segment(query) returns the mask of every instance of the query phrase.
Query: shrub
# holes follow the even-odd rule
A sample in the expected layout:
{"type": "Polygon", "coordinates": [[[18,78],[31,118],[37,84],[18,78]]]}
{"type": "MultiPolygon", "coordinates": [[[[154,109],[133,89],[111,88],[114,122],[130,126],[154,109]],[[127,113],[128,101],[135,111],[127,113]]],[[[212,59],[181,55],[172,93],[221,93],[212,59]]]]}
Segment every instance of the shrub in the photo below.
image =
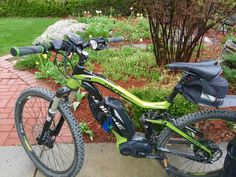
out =
{"type": "Polygon", "coordinates": [[[102,10],[102,13],[106,15],[130,15],[130,11],[129,8],[134,5],[134,0],[131,1],[127,0],[115,0],[117,1],[109,0],[98,0],[100,1],[94,0],[53,0],[1,0],[0,5],[0,17],[14,17],[18,16],[25,17],[40,17],[51,16],[62,17],[71,15],[74,16],[82,16],[85,11],[90,11],[91,14],[96,15],[96,10],[102,10]]]}
{"type": "MultiPolygon", "coordinates": [[[[134,88],[129,91],[141,99],[147,101],[151,102],[155,102],[164,101],[166,98],[171,92],[172,91],[168,89],[150,88],[146,88],[142,89],[138,88],[134,88]]],[[[171,108],[167,111],[171,114],[175,116],[180,117],[186,114],[197,111],[199,110],[199,106],[188,101],[181,96],[177,96],[175,100],[175,103],[170,107],[171,108]]],[[[136,128],[141,128],[140,118],[143,113],[150,111],[151,110],[143,109],[133,104],[129,104],[130,111],[136,128]]]]}
{"type": "MultiPolygon", "coordinates": [[[[233,10],[235,10],[236,5],[235,0],[221,0],[215,1],[209,0],[205,1],[201,0],[200,1],[192,0],[177,0],[179,1],[168,0],[162,1],[164,0],[139,0],[141,4],[147,11],[150,23],[151,29],[151,33],[154,46],[154,50],[156,58],[156,61],[159,66],[163,66],[171,62],[180,61],[189,61],[194,53],[194,49],[198,46],[202,44],[203,38],[206,32],[217,24],[222,22],[223,19],[231,14],[233,10]]],[[[196,56],[198,57],[200,53],[200,47],[196,56]]]]}
{"type": "Polygon", "coordinates": [[[224,60],[223,64],[225,65],[223,67],[224,71],[224,75],[226,79],[230,82],[231,87],[236,88],[236,54],[232,54],[234,55],[228,55],[224,56],[224,60]]]}

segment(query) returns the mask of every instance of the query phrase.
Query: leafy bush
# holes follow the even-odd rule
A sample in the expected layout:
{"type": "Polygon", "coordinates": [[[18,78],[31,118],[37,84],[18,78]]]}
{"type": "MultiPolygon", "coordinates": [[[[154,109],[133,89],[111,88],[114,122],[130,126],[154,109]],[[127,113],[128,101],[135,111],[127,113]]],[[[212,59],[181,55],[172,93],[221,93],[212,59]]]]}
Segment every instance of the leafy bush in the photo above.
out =
{"type": "Polygon", "coordinates": [[[231,87],[236,88],[236,69],[233,69],[226,66],[223,66],[224,72],[224,76],[229,82],[231,87]]]}
{"type": "Polygon", "coordinates": [[[51,16],[62,17],[72,15],[72,16],[83,15],[84,11],[90,11],[90,13],[95,15],[97,10],[101,10],[103,14],[108,15],[130,15],[130,11],[129,8],[134,5],[134,0],[130,1],[126,0],[121,0],[117,1],[109,0],[66,0],[63,1],[59,0],[1,0],[0,5],[0,17],[14,17],[18,16],[25,17],[42,17],[51,16]]]}
{"type": "Polygon", "coordinates": [[[155,63],[153,53],[149,51],[141,49],[129,48],[121,48],[120,50],[112,49],[100,51],[99,52],[91,50],[90,55],[90,62],[94,62],[95,61],[102,66],[103,70],[103,73],[106,77],[111,78],[114,80],[128,80],[129,77],[132,77],[136,79],[147,78],[145,79],[151,80],[158,81],[160,77],[160,73],[158,68],[155,63]]]}
{"type": "Polygon", "coordinates": [[[116,19],[107,17],[105,16],[100,16],[102,17],[84,18],[80,18],[79,21],[85,23],[89,24],[89,26],[86,30],[85,32],[80,34],[83,38],[83,39],[87,40],[91,37],[109,37],[109,32],[113,30],[113,36],[123,36],[126,40],[131,41],[138,40],[141,38],[145,39],[150,38],[149,23],[147,19],[143,17],[125,19],[121,21],[116,19]]]}
{"type": "Polygon", "coordinates": [[[229,82],[231,87],[236,88],[236,54],[232,54],[234,55],[224,55],[223,68],[224,72],[224,76],[229,82]]]}
{"type": "Polygon", "coordinates": [[[224,56],[224,62],[223,60],[224,65],[228,66],[229,68],[236,69],[236,53],[232,55],[230,55],[224,56]]]}
{"type": "MultiPolygon", "coordinates": [[[[166,64],[177,61],[186,62],[191,60],[193,55],[195,52],[194,50],[197,46],[202,44],[203,38],[206,33],[212,28],[219,23],[228,16],[232,14],[235,9],[236,5],[235,0],[220,0],[216,1],[208,0],[180,0],[176,1],[170,0],[137,0],[143,8],[147,11],[150,23],[151,34],[154,46],[154,51],[156,59],[156,63],[160,66],[164,67],[166,64]]],[[[197,53],[202,49],[200,47],[197,53]]],[[[198,53],[195,57],[199,57],[198,53]]]]}
{"type": "MultiPolygon", "coordinates": [[[[146,88],[142,89],[138,88],[134,88],[129,91],[141,99],[146,101],[153,102],[157,102],[166,100],[166,98],[171,92],[172,91],[168,89],[150,88],[146,88]]],[[[167,111],[171,114],[178,117],[182,116],[189,113],[194,112],[199,110],[199,106],[188,101],[181,96],[177,96],[175,100],[175,103],[170,107],[171,108],[167,111]]],[[[140,120],[139,120],[142,114],[151,110],[144,109],[132,104],[129,105],[131,113],[136,128],[141,128],[140,120]]]]}

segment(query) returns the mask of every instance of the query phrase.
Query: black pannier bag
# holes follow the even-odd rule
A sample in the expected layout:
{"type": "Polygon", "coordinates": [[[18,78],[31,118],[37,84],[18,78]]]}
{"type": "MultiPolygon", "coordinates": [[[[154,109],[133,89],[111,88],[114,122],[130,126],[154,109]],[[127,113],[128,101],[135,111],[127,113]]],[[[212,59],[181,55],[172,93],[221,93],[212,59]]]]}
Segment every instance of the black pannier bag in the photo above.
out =
{"type": "Polygon", "coordinates": [[[227,80],[220,76],[209,81],[201,78],[196,75],[196,76],[189,75],[184,78],[184,80],[182,88],[182,93],[184,97],[188,100],[197,104],[210,106],[214,107],[218,107],[223,104],[224,99],[227,94],[229,85],[227,80]]]}

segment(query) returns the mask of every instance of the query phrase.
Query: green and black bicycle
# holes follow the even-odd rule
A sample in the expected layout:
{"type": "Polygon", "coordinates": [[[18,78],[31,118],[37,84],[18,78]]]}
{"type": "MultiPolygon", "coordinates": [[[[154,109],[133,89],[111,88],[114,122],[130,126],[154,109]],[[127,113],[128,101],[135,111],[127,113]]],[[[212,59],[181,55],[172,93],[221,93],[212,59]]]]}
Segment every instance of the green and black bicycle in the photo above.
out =
{"type": "Polygon", "coordinates": [[[183,177],[198,176],[202,176],[213,177],[220,176],[226,154],[226,147],[228,143],[234,136],[234,129],[228,127],[236,121],[236,112],[226,110],[212,109],[194,113],[178,118],[168,114],[168,108],[172,105],[177,94],[181,94],[187,99],[198,104],[214,107],[227,107],[236,105],[236,97],[226,95],[228,86],[228,82],[224,78],[220,76],[222,70],[216,61],[212,60],[198,63],[173,63],[169,65],[169,69],[182,69],[184,72],[183,76],[178,82],[170,95],[162,102],[148,102],[144,101],[102,76],[89,71],[85,69],[84,65],[88,58],[88,54],[84,49],[89,47],[95,50],[102,50],[106,48],[109,42],[119,42],[123,40],[122,38],[100,38],[92,39],[88,42],[84,42],[78,35],[71,34],[64,40],[53,41],[46,45],[39,45],[27,47],[12,48],[10,53],[14,56],[21,56],[30,54],[47,53],[51,51],[62,54],[64,57],[60,64],[64,66],[64,73],[68,73],[67,86],[57,90],[55,94],[43,88],[35,87],[26,89],[19,97],[16,103],[15,112],[15,122],[19,137],[25,150],[38,169],[47,176],[51,176],[72,177],[78,174],[83,164],[84,158],[84,145],[81,132],[77,122],[71,111],[70,107],[74,100],[77,92],[81,87],[88,93],[87,97],[90,109],[95,118],[106,132],[114,134],[117,140],[117,145],[118,149],[122,155],[143,158],[156,159],[160,162],[170,175],[183,177]],[[99,84],[114,92],[128,101],[142,108],[145,108],[154,111],[143,114],[140,120],[143,125],[145,134],[136,133],[134,126],[121,101],[115,98],[102,96],[95,84],[99,84]],[[71,54],[77,54],[79,58],[79,62],[74,66],[71,75],[67,68],[71,54]],[[217,121],[224,124],[226,128],[214,129],[212,124],[217,121]],[[156,125],[162,125],[163,129],[160,133],[155,130],[156,125]],[[216,133],[224,138],[215,139],[212,135],[216,133]]]}

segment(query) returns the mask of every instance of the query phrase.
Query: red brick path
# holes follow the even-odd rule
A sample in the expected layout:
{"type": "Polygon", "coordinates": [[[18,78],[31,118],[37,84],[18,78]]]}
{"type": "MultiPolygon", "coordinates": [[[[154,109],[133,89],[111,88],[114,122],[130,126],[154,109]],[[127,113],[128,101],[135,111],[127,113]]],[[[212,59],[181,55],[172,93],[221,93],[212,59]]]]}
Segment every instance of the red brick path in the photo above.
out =
{"type": "Polygon", "coordinates": [[[6,60],[12,57],[9,54],[8,56],[0,57],[0,146],[17,145],[19,144],[19,140],[15,129],[14,122],[14,110],[16,99],[22,91],[26,88],[34,86],[39,86],[48,88],[48,86],[41,81],[35,79],[33,74],[27,71],[21,71],[15,70],[12,63],[6,60]]]}

